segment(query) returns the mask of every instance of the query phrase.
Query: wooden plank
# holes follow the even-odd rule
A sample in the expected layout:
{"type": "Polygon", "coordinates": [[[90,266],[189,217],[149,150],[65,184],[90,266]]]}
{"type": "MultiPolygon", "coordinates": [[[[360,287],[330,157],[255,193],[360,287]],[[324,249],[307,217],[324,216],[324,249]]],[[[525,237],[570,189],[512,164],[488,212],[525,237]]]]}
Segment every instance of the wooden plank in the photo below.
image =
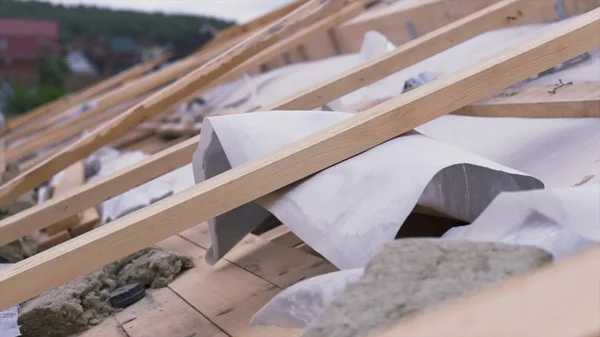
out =
{"type": "Polygon", "coordinates": [[[42,229],[47,225],[83,211],[91,206],[95,205],[159,176],[160,176],[189,163],[198,143],[198,136],[174,146],[162,152],[158,155],[147,158],[134,165],[107,176],[87,183],[59,197],[50,199],[42,204],[37,205],[0,221],[0,245],[6,244],[27,234],[42,229]],[[156,160],[157,156],[161,160],[156,160]]]}
{"type": "Polygon", "coordinates": [[[395,324],[386,331],[374,332],[370,337],[387,337],[406,336],[417,337],[434,336],[463,337],[497,336],[526,337],[535,336],[558,337],[590,337],[600,335],[600,248],[597,246],[584,253],[533,272],[513,278],[491,287],[432,309],[395,324]]]}
{"type": "Polygon", "coordinates": [[[6,170],[7,165],[6,152],[6,144],[4,139],[0,137],[0,184],[2,183],[4,174],[6,170]]]}
{"type": "Polygon", "coordinates": [[[168,286],[228,334],[234,337],[238,336],[275,337],[299,336],[301,331],[272,327],[253,327],[249,325],[250,318],[269,300],[280,291],[278,287],[226,260],[221,260],[214,266],[208,266],[204,260],[205,249],[175,236],[163,241],[158,245],[162,248],[194,257],[195,268],[181,275],[168,286]]]}
{"type": "Polygon", "coordinates": [[[426,35],[405,44],[395,49],[370,62],[353,69],[321,84],[312,87],[272,106],[263,108],[268,110],[314,109],[348,93],[375,82],[383,78],[487,31],[518,24],[532,12],[538,10],[540,6],[548,5],[544,2],[523,0],[505,0],[493,5],[426,35]]]}
{"type": "MultiPolygon", "coordinates": [[[[292,248],[286,247],[269,241],[251,234],[245,238],[230,252],[225,256],[226,260],[276,285],[281,288],[285,288],[303,279],[338,270],[332,265],[323,259],[292,248]]],[[[208,224],[204,223],[181,233],[179,235],[205,249],[210,247],[210,239],[208,235],[208,224]]]]}
{"type": "Polygon", "coordinates": [[[600,82],[594,83],[583,83],[566,85],[526,87],[516,90],[512,89],[494,97],[480,101],[457,110],[454,114],[483,117],[509,117],[532,118],[600,118],[600,82]]]}
{"type": "Polygon", "coordinates": [[[12,266],[0,276],[1,310],[23,301],[147,246],[239,206],[254,200],[411,130],[420,125],[456,110],[466,105],[489,96],[508,86],[597,47],[600,42],[600,8],[541,32],[535,39],[528,40],[465,69],[427,84],[262,157],[237,167],[188,189],[47,251],[12,266]]]}
{"type": "MultiPolygon", "coordinates": [[[[403,0],[374,8],[351,20],[334,28],[336,36],[340,44],[340,48],[344,53],[357,52],[360,48],[365,33],[370,30],[374,30],[380,32],[397,45],[401,45],[412,40],[416,37],[422,36],[497,2],[498,0],[403,0]]],[[[600,0],[565,0],[561,1],[549,0],[527,1],[539,4],[539,9],[528,14],[524,24],[531,24],[557,21],[559,19],[557,7],[562,4],[570,16],[581,14],[600,6],[600,0]]]]}
{"type": "Polygon", "coordinates": [[[262,64],[282,55],[286,52],[294,49],[299,45],[309,40],[320,33],[325,32],[331,28],[361,13],[364,9],[364,3],[360,3],[351,4],[343,8],[339,11],[307,27],[288,37],[281,43],[276,44],[263,50],[246,61],[219,79],[216,83],[231,81],[245,74],[249,69],[260,66],[262,64]]]}
{"type": "Polygon", "coordinates": [[[81,214],[81,218],[79,222],[75,225],[73,227],[69,228],[69,232],[72,237],[76,237],[85,233],[93,229],[100,221],[100,216],[98,210],[94,207],[90,207],[81,214]]]}
{"type": "Polygon", "coordinates": [[[140,102],[145,96],[135,98],[118,106],[111,108],[104,112],[100,111],[96,114],[87,112],[75,118],[63,122],[54,127],[50,127],[33,135],[24,142],[15,147],[9,148],[8,155],[11,161],[15,161],[24,157],[30,155],[47,147],[53,145],[77,135],[88,129],[94,128],[103,123],[118,116],[140,102]]]}
{"type": "Polygon", "coordinates": [[[197,310],[231,336],[258,336],[263,337],[288,336],[291,331],[287,329],[264,327],[249,327],[249,320],[259,307],[265,304],[272,297],[279,292],[279,288],[251,273],[225,260],[221,260],[214,266],[208,266],[204,260],[205,249],[176,236],[160,242],[157,246],[167,250],[194,257],[195,267],[176,278],[168,287],[183,298],[197,310]],[[257,309],[252,311],[247,309],[248,304],[257,309]]]}
{"type": "Polygon", "coordinates": [[[145,297],[136,303],[115,315],[115,317],[123,329],[129,337],[140,337],[177,336],[184,337],[188,336],[209,337],[227,337],[227,335],[214,325],[206,318],[183,300],[169,288],[148,290],[145,297]]]}
{"type": "Polygon", "coordinates": [[[281,225],[273,229],[260,235],[260,237],[268,241],[288,247],[292,248],[304,242],[299,238],[284,225],[281,225]]]}
{"type": "MultiPolygon", "coordinates": [[[[443,46],[451,46],[489,29],[507,24],[506,17],[523,13],[524,9],[520,7],[523,1],[508,0],[474,14],[447,27],[418,39],[411,43],[383,56],[378,60],[366,65],[357,67],[344,75],[270,107],[271,110],[295,109],[311,109],[350,92],[384,77],[403,67],[422,60],[443,49],[443,46]]],[[[23,230],[33,228],[40,217],[46,216],[52,217],[66,212],[56,204],[46,204],[12,217],[0,223],[0,242],[14,234],[27,234],[23,230]]],[[[150,166],[137,165],[141,175],[127,174],[128,178],[123,180],[119,179],[120,184],[103,191],[123,192],[142,183],[138,178],[147,177],[146,172],[163,172],[155,168],[163,165],[177,168],[190,162],[188,158],[186,162],[175,164],[170,157],[173,155],[169,152],[163,155],[159,154],[146,163],[150,166]]],[[[60,206],[72,210],[78,209],[76,203],[84,209],[92,204],[83,205],[80,200],[86,200],[73,197],[70,204],[67,199],[60,206]]],[[[88,191],[100,196],[100,186],[92,185],[88,191]]],[[[197,142],[199,136],[189,140],[188,145],[193,146],[192,142],[197,142]]]]}
{"type": "Polygon", "coordinates": [[[234,25],[218,33],[216,37],[204,46],[200,48],[200,51],[205,51],[213,48],[217,45],[221,44],[226,41],[230,40],[250,32],[256,31],[284,17],[308,2],[308,0],[298,0],[261,16],[247,23],[234,25]]]}
{"type": "Polygon", "coordinates": [[[64,230],[57,233],[50,235],[46,233],[41,233],[37,240],[37,249],[38,253],[47,250],[51,248],[67,241],[71,239],[70,233],[66,230],[64,230]]]}
{"type": "Polygon", "coordinates": [[[78,337],[130,337],[122,328],[119,323],[114,316],[109,316],[104,319],[100,324],[86,331],[76,335],[78,337]]]}
{"type": "Polygon", "coordinates": [[[38,113],[32,112],[32,115],[27,114],[19,121],[13,121],[11,128],[15,130],[6,136],[8,141],[12,141],[19,138],[26,136],[56,123],[58,119],[68,114],[72,109],[93,98],[102,94],[112,88],[116,87],[141,76],[148,71],[157,65],[163,62],[170,57],[170,54],[166,54],[161,57],[133,67],[112,77],[79,92],[70,95],[53,103],[51,109],[38,113]],[[38,120],[41,116],[45,117],[42,121],[38,120]],[[27,126],[23,124],[29,122],[27,126]],[[22,124],[23,127],[19,128],[22,124]]]}
{"type": "Polygon", "coordinates": [[[5,205],[14,200],[20,195],[40,184],[56,173],[131,130],[142,122],[178,103],[193,93],[202,89],[255,54],[336,11],[352,0],[311,0],[311,1],[265,30],[240,44],[203,66],[179,80],[174,84],[145,100],[113,120],[103,127],[80,139],[68,148],[20,175],[0,188],[0,205],[5,205]]]}
{"type": "MultiPolygon", "coordinates": [[[[53,197],[61,196],[69,192],[75,188],[84,185],[85,181],[85,165],[83,161],[79,161],[64,170],[57,184],[54,186],[53,197]]],[[[78,224],[81,218],[81,214],[75,214],[66,218],[62,219],[46,227],[46,233],[51,236],[68,229],[78,224]]]]}

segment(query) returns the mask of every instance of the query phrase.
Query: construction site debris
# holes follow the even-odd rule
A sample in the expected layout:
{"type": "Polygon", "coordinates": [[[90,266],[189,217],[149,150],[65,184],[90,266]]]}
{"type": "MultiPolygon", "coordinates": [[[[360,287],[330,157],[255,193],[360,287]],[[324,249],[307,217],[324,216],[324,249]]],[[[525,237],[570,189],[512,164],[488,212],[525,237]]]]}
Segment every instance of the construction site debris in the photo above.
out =
{"type": "Polygon", "coordinates": [[[165,287],[182,271],[193,267],[193,261],[188,257],[154,248],[147,248],[103,268],[81,277],[22,304],[19,322],[24,337],[65,337],[85,330],[92,326],[99,324],[104,318],[118,310],[110,305],[110,293],[119,287],[137,282],[147,287],[156,288],[165,287]]]}
{"type": "MultiPolygon", "coordinates": [[[[36,235],[32,234],[3,246],[0,246],[0,257],[14,263],[22,260],[35,254],[37,251],[36,235]]],[[[35,206],[36,202],[33,192],[27,192],[12,203],[6,206],[0,207],[0,220],[7,218],[31,207],[35,206]]],[[[6,169],[2,177],[2,185],[6,182],[20,174],[20,168],[15,164],[11,163],[7,163],[6,169]]]]}
{"type": "Polygon", "coordinates": [[[369,262],[363,276],[359,281],[349,284],[341,295],[336,298],[304,333],[302,337],[358,337],[365,336],[374,329],[434,306],[444,301],[459,297],[468,292],[485,287],[515,275],[522,274],[552,261],[551,255],[540,249],[533,247],[484,242],[473,242],[461,240],[421,239],[401,239],[389,244],[369,262]]]}
{"type": "MultiPolygon", "coordinates": [[[[12,307],[0,312],[0,337],[15,337],[22,336],[18,325],[18,306],[14,306],[12,307]]],[[[5,268],[9,268],[11,264],[5,264],[0,261],[0,271],[5,268]]]]}

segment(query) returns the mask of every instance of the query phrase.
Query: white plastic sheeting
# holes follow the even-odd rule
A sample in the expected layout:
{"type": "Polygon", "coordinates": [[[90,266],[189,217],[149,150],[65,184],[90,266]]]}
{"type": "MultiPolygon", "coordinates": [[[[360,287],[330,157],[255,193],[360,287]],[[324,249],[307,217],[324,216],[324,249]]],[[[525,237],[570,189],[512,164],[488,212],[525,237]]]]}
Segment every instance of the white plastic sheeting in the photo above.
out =
{"type": "MultiPolygon", "coordinates": [[[[14,306],[0,312],[0,337],[14,337],[21,336],[20,329],[18,322],[18,316],[19,306],[14,306]]],[[[10,268],[11,264],[0,264],[0,273],[4,269],[10,268]]]]}
{"type": "MultiPolygon", "coordinates": [[[[445,116],[419,127],[416,131],[385,143],[282,190],[226,213],[209,221],[213,245],[205,257],[210,264],[217,261],[271,212],[297,235],[339,268],[363,267],[385,242],[392,240],[406,217],[417,203],[462,220],[473,221],[499,192],[535,189],[545,186],[562,187],[598,181],[600,145],[600,119],[557,119],[483,118],[459,116],[445,116]]],[[[339,112],[285,111],[209,118],[204,125],[199,148],[194,157],[194,174],[198,182],[253,159],[349,117],[339,112]]],[[[440,77],[456,71],[530,38],[549,25],[535,25],[488,32],[345,96],[328,105],[353,112],[353,106],[366,100],[384,99],[401,94],[406,80],[423,73],[440,77]]],[[[258,95],[268,94],[270,104],[357,64],[369,61],[394,48],[380,33],[368,32],[360,53],[296,66],[276,72],[282,76],[267,75],[273,80],[258,91],[258,95]]],[[[570,69],[549,75],[576,82],[600,81],[599,52],[593,50],[592,57],[570,69]]],[[[546,76],[521,85],[546,84],[546,76]]]]}
{"type": "MultiPolygon", "coordinates": [[[[473,221],[499,192],[540,188],[544,185],[535,178],[417,133],[411,133],[394,139],[318,173],[307,179],[217,217],[209,222],[213,244],[205,256],[209,263],[215,263],[268,215],[258,204],[273,214],[305,242],[341,269],[363,267],[378,251],[382,245],[394,239],[401,225],[417,203],[465,221],[473,221]]],[[[270,112],[208,118],[202,132],[199,147],[194,156],[194,173],[197,183],[244,163],[352,116],[348,113],[308,111],[270,112]]]]}
{"type": "Polygon", "coordinates": [[[316,317],[322,313],[325,309],[338,295],[342,293],[348,284],[358,281],[364,273],[364,268],[357,268],[324,274],[297,283],[285,289],[273,298],[251,318],[251,324],[258,326],[277,326],[289,328],[303,328],[309,325],[316,317]]]}
{"type": "MultiPolygon", "coordinates": [[[[147,206],[157,201],[194,185],[192,170],[190,164],[175,170],[132,189],[113,198],[107,200],[101,204],[102,210],[102,219],[103,223],[117,219],[125,215],[147,206]]],[[[98,173],[93,179],[98,179],[138,163],[148,157],[148,155],[140,151],[134,152],[127,152],[116,155],[113,153],[107,153],[99,158],[101,167],[98,173]]]]}
{"type": "Polygon", "coordinates": [[[517,244],[533,245],[552,253],[556,260],[573,255],[600,241],[600,184],[589,184],[584,186],[509,193],[501,193],[471,225],[450,229],[443,237],[481,241],[493,241],[517,244]]]}

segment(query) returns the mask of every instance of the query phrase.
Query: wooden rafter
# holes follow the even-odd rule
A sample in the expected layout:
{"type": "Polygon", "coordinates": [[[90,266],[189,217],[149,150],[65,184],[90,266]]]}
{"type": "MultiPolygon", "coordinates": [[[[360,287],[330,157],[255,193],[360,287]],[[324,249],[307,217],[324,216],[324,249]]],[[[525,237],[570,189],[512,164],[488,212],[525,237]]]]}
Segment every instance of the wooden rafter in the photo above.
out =
{"type": "Polygon", "coordinates": [[[600,40],[600,9],[596,9],[541,33],[532,39],[456,73],[429,83],[262,157],[237,167],[186,190],[14,265],[0,276],[0,310],[10,307],[79,276],[234,208],[254,200],[411,130],[415,127],[491,95],[515,83],[599,46],[600,40]]]}
{"type": "Polygon", "coordinates": [[[111,89],[119,86],[139,77],[159,64],[167,60],[172,54],[168,53],[151,61],[149,61],[135,66],[86,89],[80,91],[45,105],[16,119],[8,120],[6,131],[15,130],[6,136],[7,141],[11,141],[28,135],[39,130],[45,126],[42,125],[51,125],[59,118],[63,116],[71,110],[84,102],[104,93],[111,89]],[[40,117],[44,117],[44,123],[40,123],[40,117]]]}
{"type": "MultiPolygon", "coordinates": [[[[0,190],[0,205],[4,205],[14,200],[20,195],[42,183],[53,175],[129,131],[144,121],[180,102],[194,92],[207,87],[214,81],[257,53],[275,44],[284,38],[336,12],[353,1],[349,0],[312,0],[305,5],[266,29],[234,47],[188,75],[112,120],[103,127],[82,138],[72,145],[31,169],[25,172],[3,186],[0,190]]],[[[359,3],[365,0],[354,0],[359,3]]]]}
{"type": "MultiPolygon", "coordinates": [[[[67,217],[77,213],[110,197],[124,192],[147,181],[191,162],[191,154],[198,143],[200,137],[194,137],[179,145],[156,154],[130,168],[119,172],[76,190],[62,198],[49,201],[11,217],[0,221],[0,244],[13,241],[31,232],[42,228],[43,221],[58,221],[62,217],[67,217]]],[[[460,23],[462,29],[452,29],[444,28],[415,40],[410,48],[401,47],[401,52],[394,51],[387,54],[397,57],[400,63],[403,59],[403,55],[417,54],[416,62],[429,57],[429,53],[418,52],[424,45],[434,43],[440,40],[453,41],[457,44],[466,38],[463,32],[474,35],[485,32],[491,26],[478,24],[482,21],[503,24],[499,18],[523,10],[517,6],[522,0],[507,0],[492,7],[473,14],[450,27],[455,27],[460,23]]],[[[271,107],[272,110],[291,109],[310,109],[314,104],[309,103],[321,94],[322,90],[328,90],[330,83],[344,83],[339,77],[303,93],[307,97],[298,96],[285,100],[271,107]]],[[[375,63],[355,68],[345,75],[358,79],[366,72],[377,70],[370,79],[374,81],[390,74],[401,66],[383,68],[375,63]]],[[[334,87],[337,91],[328,91],[328,97],[334,99],[355,90],[355,86],[339,86],[334,87]]],[[[486,109],[500,109],[492,105],[479,109],[469,105],[453,113],[471,113],[484,114],[486,109]]],[[[504,110],[504,118],[518,110],[525,109],[525,101],[523,104],[509,105],[508,110],[504,110]]],[[[380,60],[390,60],[385,54],[380,60]]],[[[529,92],[534,89],[525,88],[522,92],[529,92]]],[[[579,110],[577,107],[569,110],[579,110]]]]}

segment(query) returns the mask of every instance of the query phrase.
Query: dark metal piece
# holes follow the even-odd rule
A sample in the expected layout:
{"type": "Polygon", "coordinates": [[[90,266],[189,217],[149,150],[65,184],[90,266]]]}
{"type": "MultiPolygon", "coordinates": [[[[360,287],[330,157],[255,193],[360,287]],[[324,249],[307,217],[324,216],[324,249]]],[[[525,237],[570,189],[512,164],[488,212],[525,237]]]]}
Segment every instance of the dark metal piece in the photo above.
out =
{"type": "Polygon", "coordinates": [[[144,286],[140,283],[134,283],[119,288],[110,294],[110,302],[113,307],[118,308],[124,308],[133,304],[145,297],[145,290],[144,286]]]}

